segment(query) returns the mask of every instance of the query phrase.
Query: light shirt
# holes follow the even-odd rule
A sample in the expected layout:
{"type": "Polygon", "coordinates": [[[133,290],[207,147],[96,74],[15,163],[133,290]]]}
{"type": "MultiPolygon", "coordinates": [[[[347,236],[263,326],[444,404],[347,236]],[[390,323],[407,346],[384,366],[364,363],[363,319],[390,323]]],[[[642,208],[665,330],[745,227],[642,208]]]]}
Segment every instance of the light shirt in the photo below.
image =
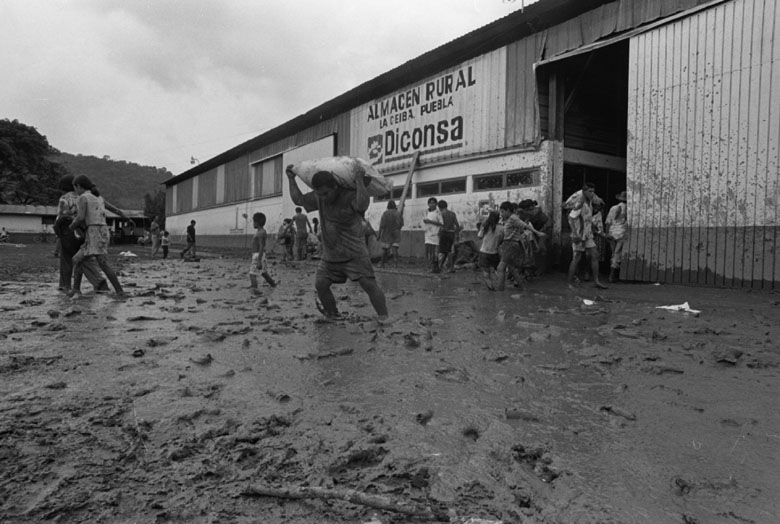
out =
{"type": "MultiPolygon", "coordinates": [[[[423,223],[425,234],[425,244],[439,245],[439,236],[440,226],[433,224],[423,223]]],[[[438,208],[432,211],[427,211],[425,217],[426,219],[442,223],[442,217],[438,208]]]]}
{"type": "Polygon", "coordinates": [[[478,234],[478,238],[482,238],[482,242],[480,248],[480,252],[487,254],[498,254],[498,246],[503,239],[504,230],[502,224],[497,224],[493,231],[488,231],[483,227],[478,234]]]}
{"type": "Polygon", "coordinates": [[[609,226],[608,231],[611,236],[617,240],[622,238],[625,236],[627,229],[627,210],[625,202],[621,202],[611,207],[606,220],[606,224],[609,226]]]}

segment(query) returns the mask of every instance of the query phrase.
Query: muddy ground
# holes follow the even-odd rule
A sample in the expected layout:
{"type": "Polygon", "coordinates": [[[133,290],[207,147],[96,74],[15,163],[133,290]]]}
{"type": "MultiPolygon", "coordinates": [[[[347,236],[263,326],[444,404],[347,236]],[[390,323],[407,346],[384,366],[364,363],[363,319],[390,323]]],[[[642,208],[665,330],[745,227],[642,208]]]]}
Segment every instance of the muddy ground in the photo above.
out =
{"type": "Polygon", "coordinates": [[[780,521],[780,326],[780,294],[645,284],[620,284],[602,292],[588,286],[570,292],[559,273],[537,280],[525,291],[489,292],[471,270],[435,278],[409,266],[377,273],[396,323],[380,328],[373,322],[367,298],[352,284],[335,288],[345,320],[334,324],[319,324],[312,286],[314,264],[272,265],[282,284],[258,297],[249,295],[246,260],[207,252],[199,262],[150,260],[142,247],[139,258],[112,257],[131,296],[123,301],[101,294],[72,301],[57,292],[51,247],[0,248],[0,523],[350,523],[383,522],[628,523],[774,523],[780,521]],[[428,516],[418,517],[340,500],[250,496],[252,489],[266,487],[289,489],[319,488],[327,495],[353,489],[380,503],[428,516]],[[687,301],[699,314],[656,309],[687,301]]]}

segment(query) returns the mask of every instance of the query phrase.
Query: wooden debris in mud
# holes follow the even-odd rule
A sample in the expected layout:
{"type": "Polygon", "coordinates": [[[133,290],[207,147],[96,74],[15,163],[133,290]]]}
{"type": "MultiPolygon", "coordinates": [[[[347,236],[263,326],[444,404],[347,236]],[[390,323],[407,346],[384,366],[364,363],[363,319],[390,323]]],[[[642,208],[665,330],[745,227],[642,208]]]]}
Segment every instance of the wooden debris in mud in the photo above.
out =
{"type": "Polygon", "coordinates": [[[615,406],[607,405],[599,407],[599,411],[621,417],[634,422],[637,418],[635,414],[629,411],[619,407],[615,406]]]}
{"type": "Polygon", "coordinates": [[[305,499],[340,500],[377,509],[401,514],[444,522],[450,520],[446,512],[436,509],[396,501],[384,496],[369,494],[349,489],[333,489],[317,487],[295,487],[277,488],[260,485],[249,485],[241,494],[245,496],[270,497],[292,499],[305,499]]]}

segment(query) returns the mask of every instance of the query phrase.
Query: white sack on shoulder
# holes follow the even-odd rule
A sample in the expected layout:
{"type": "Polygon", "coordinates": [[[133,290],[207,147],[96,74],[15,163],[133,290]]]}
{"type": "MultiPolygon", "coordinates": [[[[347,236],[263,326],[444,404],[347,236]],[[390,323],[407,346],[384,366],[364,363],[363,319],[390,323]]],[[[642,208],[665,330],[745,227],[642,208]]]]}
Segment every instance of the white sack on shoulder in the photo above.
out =
{"type": "Polygon", "coordinates": [[[392,182],[380,174],[373,166],[363,159],[345,156],[336,156],[298,162],[292,166],[292,171],[310,188],[313,175],[319,171],[328,171],[333,173],[339,183],[345,188],[356,188],[355,179],[363,170],[370,178],[370,182],[366,187],[369,196],[383,196],[390,192],[393,186],[392,182]]]}

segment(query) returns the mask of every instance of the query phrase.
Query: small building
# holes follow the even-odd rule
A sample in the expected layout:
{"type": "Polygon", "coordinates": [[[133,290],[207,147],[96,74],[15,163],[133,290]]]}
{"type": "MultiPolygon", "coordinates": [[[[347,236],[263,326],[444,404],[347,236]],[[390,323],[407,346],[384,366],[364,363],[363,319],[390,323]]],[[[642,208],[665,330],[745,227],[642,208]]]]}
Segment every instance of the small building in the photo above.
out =
{"type": "MultiPolygon", "coordinates": [[[[55,242],[53,227],[57,216],[58,207],[54,206],[24,205],[0,205],[0,227],[4,227],[11,237],[12,242],[21,243],[27,243],[44,241],[55,242]]],[[[112,242],[119,243],[136,243],[138,238],[143,236],[144,227],[150,223],[142,210],[126,210],[124,214],[135,223],[135,227],[131,226],[117,215],[109,211],[106,212],[106,222],[112,232],[112,242]]]]}
{"type": "MultiPolygon", "coordinates": [[[[271,234],[293,211],[284,176],[284,166],[301,160],[338,154],[367,158],[396,188],[389,197],[398,199],[415,155],[419,154],[406,207],[401,255],[423,256],[422,218],[428,196],[444,198],[468,231],[503,200],[535,199],[553,219],[551,254],[562,267],[570,250],[562,202],[588,180],[610,207],[619,191],[627,190],[630,233],[629,248],[622,265],[621,278],[628,280],[759,288],[780,288],[780,263],[778,221],[780,194],[780,107],[774,95],[780,82],[780,3],[755,0],[541,0],[387,72],[287,122],[166,181],[167,230],[181,236],[190,220],[198,221],[199,244],[247,246],[252,213],[265,212],[271,234]]],[[[375,198],[366,216],[375,225],[386,207],[386,198],[375,198]]]]}

